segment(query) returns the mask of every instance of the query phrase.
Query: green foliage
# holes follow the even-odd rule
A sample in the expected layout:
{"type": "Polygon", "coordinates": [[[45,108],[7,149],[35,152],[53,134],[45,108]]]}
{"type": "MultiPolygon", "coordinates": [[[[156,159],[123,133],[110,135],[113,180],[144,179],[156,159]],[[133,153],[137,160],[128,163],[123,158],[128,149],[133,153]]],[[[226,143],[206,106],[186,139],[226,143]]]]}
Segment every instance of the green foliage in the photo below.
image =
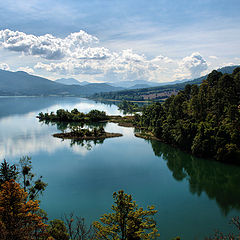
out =
{"type": "Polygon", "coordinates": [[[163,104],[155,103],[147,107],[143,108],[142,116],[137,116],[136,121],[138,126],[152,132],[157,137],[166,142],[179,147],[185,150],[189,151],[198,156],[213,158],[220,161],[235,162],[239,163],[240,159],[240,68],[236,68],[232,74],[223,74],[220,72],[214,71],[208,75],[207,79],[199,86],[195,85],[186,85],[184,90],[180,91],[176,96],[172,96],[166,100],[163,104]]]}
{"type": "Polygon", "coordinates": [[[123,110],[123,112],[124,114],[138,112],[142,111],[142,107],[139,107],[139,105],[135,103],[130,102],[125,100],[123,100],[118,106],[119,110],[123,110]]]}
{"type": "Polygon", "coordinates": [[[85,137],[98,137],[104,135],[106,133],[103,127],[101,125],[99,128],[95,127],[91,130],[79,127],[80,126],[76,126],[74,127],[70,127],[71,131],[70,134],[76,137],[82,138],[85,137]]]}
{"type": "Polygon", "coordinates": [[[27,156],[25,156],[21,158],[19,162],[20,168],[19,172],[20,176],[18,176],[22,178],[23,183],[22,183],[24,191],[25,191],[28,193],[28,197],[31,201],[32,200],[37,198],[40,193],[41,195],[47,186],[47,184],[46,183],[42,181],[42,176],[36,179],[34,174],[32,172],[32,165],[31,158],[27,156]]]}
{"type": "Polygon", "coordinates": [[[115,205],[112,206],[113,213],[108,214],[104,214],[100,220],[101,222],[95,221],[97,222],[92,223],[96,230],[96,239],[113,239],[117,240],[142,239],[155,239],[159,236],[158,232],[156,228],[156,224],[152,217],[154,215],[157,213],[153,206],[149,207],[148,206],[148,210],[143,210],[143,208],[139,208],[135,201],[132,200],[132,196],[125,194],[122,190],[117,193],[115,192],[113,195],[115,205]]]}
{"type": "Polygon", "coordinates": [[[96,110],[91,110],[87,115],[88,119],[89,117],[90,122],[94,122],[101,121],[109,119],[108,118],[106,114],[106,112],[97,110],[95,109],[96,110]]]}
{"type": "Polygon", "coordinates": [[[91,110],[89,113],[85,114],[81,112],[80,113],[77,109],[73,109],[70,113],[68,110],[60,109],[56,110],[56,114],[52,112],[50,114],[48,113],[43,114],[41,111],[37,117],[39,118],[39,121],[45,121],[46,123],[51,122],[78,122],[82,123],[97,122],[106,120],[109,118],[106,114],[106,112],[97,110],[91,110]]]}
{"type": "Polygon", "coordinates": [[[17,177],[19,173],[18,174],[17,168],[14,164],[10,166],[8,162],[4,159],[5,160],[1,163],[0,172],[0,186],[5,182],[11,180],[11,179],[16,180],[17,177]]]}
{"type": "Polygon", "coordinates": [[[55,239],[56,240],[69,240],[69,235],[66,227],[63,221],[58,219],[56,219],[49,222],[48,231],[49,235],[55,239]]]}

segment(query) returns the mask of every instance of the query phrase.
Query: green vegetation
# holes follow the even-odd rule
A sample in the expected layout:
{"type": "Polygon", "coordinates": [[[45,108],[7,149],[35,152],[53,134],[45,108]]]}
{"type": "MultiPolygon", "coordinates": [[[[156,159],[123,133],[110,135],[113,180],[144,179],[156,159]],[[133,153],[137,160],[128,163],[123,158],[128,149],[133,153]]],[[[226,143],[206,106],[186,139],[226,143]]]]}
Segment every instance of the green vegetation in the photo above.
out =
{"type": "Polygon", "coordinates": [[[47,184],[43,182],[40,178],[34,181],[34,175],[31,170],[32,170],[31,162],[29,157],[24,157],[20,159],[20,166],[14,165],[16,164],[11,165],[5,160],[1,163],[0,172],[0,237],[1,240],[17,239],[19,240],[32,239],[47,239],[47,232],[46,228],[47,226],[44,222],[44,218],[41,210],[39,207],[39,202],[35,199],[38,195],[44,191],[47,184]]]}
{"type": "Polygon", "coordinates": [[[25,156],[20,159],[19,164],[20,165],[14,165],[16,164],[11,165],[5,160],[1,163],[0,172],[0,188],[1,190],[1,185],[7,181],[12,180],[16,180],[18,179],[20,184],[24,190],[24,191],[28,193],[28,199],[30,200],[34,200],[46,189],[47,185],[46,183],[42,181],[42,176],[38,177],[40,178],[35,178],[35,174],[32,171],[31,157],[25,156]]]}
{"type": "Polygon", "coordinates": [[[107,133],[102,126],[98,128],[95,127],[91,130],[83,128],[82,128],[79,126],[74,126],[76,127],[71,127],[71,132],[53,134],[54,137],[56,137],[64,139],[86,140],[96,140],[114,137],[118,137],[122,136],[122,134],[116,133],[107,133]]]}
{"type": "Polygon", "coordinates": [[[96,230],[96,239],[119,239],[123,240],[136,239],[155,239],[159,236],[155,221],[154,222],[153,217],[157,212],[152,205],[148,210],[143,210],[143,208],[139,208],[135,201],[132,200],[132,196],[125,194],[122,190],[117,193],[115,192],[113,195],[115,205],[112,206],[113,213],[103,215],[101,219],[100,218],[101,223],[97,221],[92,224],[96,230]]]}
{"type": "MultiPolygon", "coordinates": [[[[79,136],[83,133],[86,135],[89,132],[82,132],[78,131],[86,124],[89,126],[96,124],[95,125],[103,124],[107,122],[114,122],[119,124],[120,126],[133,127],[133,125],[135,117],[133,116],[108,116],[105,112],[97,110],[91,110],[89,113],[85,114],[81,112],[80,113],[77,109],[73,109],[70,113],[68,110],[60,109],[58,110],[57,110],[56,114],[52,112],[49,114],[50,113],[45,113],[45,114],[41,112],[37,117],[37,119],[38,117],[40,122],[45,122],[43,123],[48,124],[50,123],[54,125],[56,124],[58,129],[62,131],[63,132],[68,128],[69,128],[74,132],[79,132],[79,136]]],[[[128,107],[137,110],[139,110],[142,109],[134,104],[126,102],[128,107]]]]}
{"type": "Polygon", "coordinates": [[[146,131],[151,133],[156,137],[161,140],[172,145],[177,146],[184,150],[191,152],[195,155],[208,158],[213,158],[220,161],[240,163],[240,83],[240,68],[236,68],[232,74],[225,74],[215,71],[209,74],[207,79],[199,86],[195,85],[186,85],[184,90],[180,91],[176,96],[172,96],[165,101],[164,104],[156,103],[143,108],[142,116],[136,115],[137,125],[146,131]]]}
{"type": "Polygon", "coordinates": [[[172,85],[166,85],[159,87],[154,87],[138,89],[126,90],[110,92],[102,93],[97,93],[91,96],[92,99],[102,99],[114,100],[141,101],[148,101],[154,99],[158,101],[164,100],[172,94],[176,94],[177,91],[182,89],[184,85],[180,84],[176,84],[172,85]]]}
{"type": "Polygon", "coordinates": [[[79,112],[76,108],[69,112],[68,110],[60,109],[56,111],[56,114],[52,112],[50,114],[48,113],[43,114],[41,111],[37,117],[39,118],[39,121],[52,122],[79,122],[83,123],[96,122],[108,120],[109,118],[104,111],[95,110],[91,110],[89,113],[85,114],[81,112],[79,112]]]}
{"type": "Polygon", "coordinates": [[[142,111],[142,106],[141,108],[138,104],[134,103],[124,100],[119,104],[118,105],[119,110],[123,110],[123,112],[124,114],[138,112],[142,111]]]}

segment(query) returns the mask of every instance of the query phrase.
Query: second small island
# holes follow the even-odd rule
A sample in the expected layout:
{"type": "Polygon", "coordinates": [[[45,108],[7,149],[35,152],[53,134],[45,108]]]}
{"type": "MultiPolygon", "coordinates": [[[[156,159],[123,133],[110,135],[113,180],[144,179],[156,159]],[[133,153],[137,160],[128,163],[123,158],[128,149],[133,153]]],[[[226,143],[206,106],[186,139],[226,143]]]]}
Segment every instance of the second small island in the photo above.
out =
{"type": "Polygon", "coordinates": [[[70,132],[60,133],[53,134],[54,137],[65,139],[84,140],[96,140],[109,138],[118,137],[124,136],[122,134],[118,133],[111,133],[105,132],[104,127],[94,128],[91,130],[82,128],[77,126],[78,127],[71,127],[71,131],[70,132]]]}

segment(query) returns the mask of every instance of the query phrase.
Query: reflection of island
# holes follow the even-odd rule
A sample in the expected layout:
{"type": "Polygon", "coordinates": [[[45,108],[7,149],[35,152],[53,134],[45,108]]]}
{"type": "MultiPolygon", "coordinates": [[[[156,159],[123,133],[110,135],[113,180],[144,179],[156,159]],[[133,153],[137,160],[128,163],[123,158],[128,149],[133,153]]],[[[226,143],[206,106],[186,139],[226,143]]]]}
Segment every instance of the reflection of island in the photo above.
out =
{"type": "Polygon", "coordinates": [[[71,139],[70,147],[79,146],[83,147],[87,150],[91,150],[93,146],[93,144],[95,145],[99,144],[103,144],[104,140],[105,139],[93,140],[81,140],[71,139]]]}
{"type": "Polygon", "coordinates": [[[209,161],[207,160],[203,161],[170,146],[157,141],[151,140],[150,142],[154,151],[155,155],[161,157],[167,161],[167,166],[172,172],[173,177],[178,181],[187,180],[189,184],[190,192],[199,196],[204,192],[205,192],[210,199],[214,199],[217,203],[221,209],[224,215],[228,214],[230,210],[235,209],[240,209],[240,190],[239,186],[240,178],[240,168],[236,166],[227,165],[213,161],[209,161]]]}
{"type": "Polygon", "coordinates": [[[65,139],[84,140],[99,140],[108,138],[119,137],[123,135],[119,133],[111,133],[105,132],[104,127],[94,128],[91,130],[82,128],[77,126],[78,127],[73,127],[71,128],[71,132],[66,132],[53,134],[54,137],[65,139]]]}

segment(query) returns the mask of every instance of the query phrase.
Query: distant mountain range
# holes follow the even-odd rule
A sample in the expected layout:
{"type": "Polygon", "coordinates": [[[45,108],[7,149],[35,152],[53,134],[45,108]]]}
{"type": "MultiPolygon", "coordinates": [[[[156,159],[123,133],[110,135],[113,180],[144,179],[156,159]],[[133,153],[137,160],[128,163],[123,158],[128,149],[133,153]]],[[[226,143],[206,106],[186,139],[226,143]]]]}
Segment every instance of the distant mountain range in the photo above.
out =
{"type": "MultiPolygon", "coordinates": [[[[175,86],[179,88],[186,85],[187,83],[192,84],[200,84],[207,75],[190,81],[186,80],[164,83],[151,82],[143,80],[127,81],[123,81],[115,83],[111,82],[103,83],[90,83],[86,81],[80,82],[73,78],[64,78],[53,81],[40,77],[32,75],[22,71],[14,72],[4,70],[0,70],[0,96],[50,96],[48,95],[80,96],[85,97],[96,93],[107,92],[113,92],[125,90],[128,91],[135,91],[135,89],[164,88],[169,87],[174,90],[175,86]]],[[[233,69],[238,66],[227,66],[217,70],[223,73],[232,73],[233,69]]]]}
{"type": "MultiPolygon", "coordinates": [[[[184,81],[191,81],[188,79],[187,79],[180,81],[168,82],[163,83],[153,82],[142,80],[123,81],[115,82],[105,82],[105,83],[114,87],[120,87],[126,89],[135,89],[153,87],[160,86],[168,84],[173,84],[184,81]]],[[[62,78],[54,81],[54,82],[59,83],[66,85],[79,85],[84,86],[89,84],[93,84],[91,82],[83,81],[81,82],[76,79],[72,78],[62,78]]]]}
{"type": "Polygon", "coordinates": [[[60,79],[55,80],[55,82],[67,85],[79,85],[83,86],[91,83],[86,81],[81,82],[73,78],[62,78],[60,79]]]}
{"type": "MultiPolygon", "coordinates": [[[[134,81],[129,81],[111,82],[107,82],[105,83],[114,87],[120,87],[126,89],[134,89],[139,88],[152,87],[161,85],[161,83],[145,81],[146,80],[132,80],[134,81]]],[[[91,82],[83,81],[81,82],[76,79],[72,78],[63,78],[55,80],[56,83],[59,83],[67,85],[79,85],[84,86],[89,84],[93,84],[91,82]]]]}
{"type": "MultiPolygon", "coordinates": [[[[184,89],[184,87],[188,84],[201,84],[203,80],[207,78],[208,75],[207,75],[191,80],[185,80],[166,83],[164,85],[155,87],[140,88],[140,87],[136,89],[127,89],[119,91],[112,92],[106,93],[107,92],[101,93],[97,93],[90,97],[96,99],[106,99],[123,100],[140,101],[150,99],[165,99],[170,96],[170,95],[175,94],[180,90],[184,89]]],[[[235,68],[240,66],[228,66],[216,70],[220,72],[231,74],[235,68]]]]}
{"type": "MultiPolygon", "coordinates": [[[[110,81],[105,83],[114,87],[119,87],[125,89],[125,90],[130,89],[138,89],[156,87],[164,86],[169,85],[180,84],[186,82],[193,82],[200,83],[207,75],[204,76],[199,78],[193,79],[186,79],[160,83],[158,82],[154,82],[143,80],[132,80],[126,81],[112,82],[110,81]]],[[[91,82],[83,81],[81,82],[73,78],[63,78],[55,80],[55,82],[67,85],[79,85],[84,86],[90,84],[91,84],[91,82]]],[[[233,69],[237,66],[229,66],[218,69],[217,71],[219,71],[223,73],[232,73],[232,69],[233,69]]]]}
{"type": "Polygon", "coordinates": [[[110,85],[103,83],[94,83],[88,84],[84,86],[78,85],[66,85],[62,84],[40,77],[32,75],[22,71],[14,72],[4,70],[0,70],[0,96],[45,96],[54,95],[83,96],[87,96],[96,93],[103,92],[118,91],[124,89],[119,87],[114,87],[110,85]]]}

